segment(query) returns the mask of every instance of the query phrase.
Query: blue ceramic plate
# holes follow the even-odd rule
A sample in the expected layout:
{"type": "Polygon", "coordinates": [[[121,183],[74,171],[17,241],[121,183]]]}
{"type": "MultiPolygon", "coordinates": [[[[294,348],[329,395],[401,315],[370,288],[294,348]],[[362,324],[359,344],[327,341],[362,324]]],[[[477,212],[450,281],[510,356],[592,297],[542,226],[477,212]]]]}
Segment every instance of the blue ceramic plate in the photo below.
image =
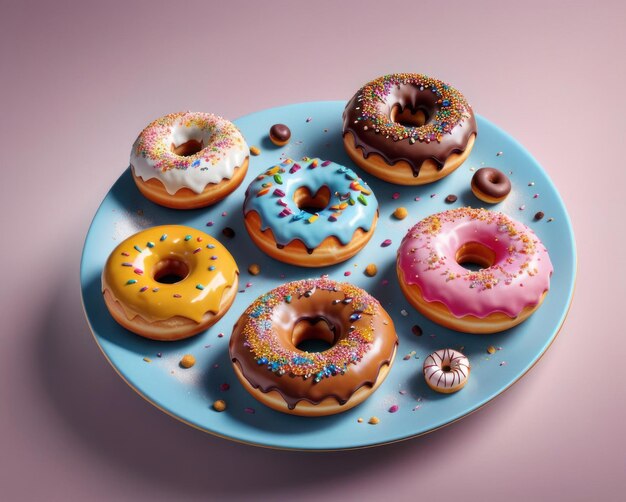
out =
{"type": "Polygon", "coordinates": [[[435,184],[418,187],[404,187],[385,183],[355,168],[343,149],[341,136],[343,101],[296,104],[257,112],[235,121],[248,142],[261,148],[261,156],[251,156],[246,181],[225,200],[207,209],[184,211],[169,210],[151,203],[138,192],[128,168],[109,191],[94,218],[85,241],[81,266],[81,284],[85,311],[96,341],[109,361],[129,385],[158,408],[194,427],[229,439],[269,447],[310,450],[331,450],[373,446],[417,436],[458,420],[499,395],[528,371],[553,341],[563,322],[571,301],[575,279],[576,255],[573,233],[565,207],[554,185],[534,158],[510,136],[482,117],[477,117],[479,135],[469,159],[455,172],[435,184]],[[347,412],[329,417],[311,418],[292,416],[271,410],[253,399],[238,383],[229,359],[228,342],[231,329],[238,316],[257,296],[286,281],[322,275],[355,283],[378,298],[394,319],[400,342],[398,355],[386,381],[366,402],[347,412]],[[484,205],[469,190],[472,172],[483,166],[495,167],[509,174],[514,188],[506,201],[493,207],[531,226],[548,249],[555,267],[550,291],[541,307],[529,320],[510,330],[494,335],[470,335],[447,330],[422,317],[407,303],[398,286],[395,271],[396,249],[407,230],[420,219],[435,212],[466,205],[477,207],[484,205]],[[164,224],[183,224],[200,229],[218,238],[232,253],[241,269],[240,292],[228,313],[209,330],[184,342],[164,343],[146,340],[123,329],[110,316],[102,299],[100,277],[107,256],[120,241],[143,228],[164,224]],[[243,225],[242,204],[247,185],[261,171],[287,157],[297,159],[306,156],[329,159],[359,171],[374,190],[380,204],[380,220],[370,243],[351,260],[326,269],[308,269],[282,264],[264,255],[251,241],[243,225]],[[428,388],[422,376],[422,361],[432,351],[444,347],[461,348],[472,363],[472,373],[466,388],[453,395],[436,394],[428,388]],[[286,123],[293,131],[289,145],[277,148],[268,141],[268,129],[275,123],[286,123]],[[198,363],[190,369],[179,368],[179,360],[186,353],[194,354],[198,363]],[[399,221],[391,215],[399,205],[407,208],[410,216],[399,221]],[[227,411],[218,414],[211,406],[216,399],[227,401],[227,411]],[[379,273],[371,279],[363,273],[368,263],[376,263],[379,273]],[[261,274],[253,277],[246,271],[251,263],[260,264],[261,274]],[[221,232],[226,226],[235,230],[235,237],[227,238],[221,232]],[[447,194],[457,194],[458,200],[452,204],[444,202],[447,194]],[[546,214],[540,222],[532,220],[538,210],[546,214]],[[411,330],[414,325],[420,326],[423,334],[417,337],[411,330]],[[378,425],[367,424],[373,415],[381,419],[378,425]],[[380,247],[385,239],[391,239],[391,246],[380,247]],[[497,348],[494,354],[487,353],[488,345],[497,348]],[[399,406],[395,414],[388,411],[393,405],[399,406]]]}

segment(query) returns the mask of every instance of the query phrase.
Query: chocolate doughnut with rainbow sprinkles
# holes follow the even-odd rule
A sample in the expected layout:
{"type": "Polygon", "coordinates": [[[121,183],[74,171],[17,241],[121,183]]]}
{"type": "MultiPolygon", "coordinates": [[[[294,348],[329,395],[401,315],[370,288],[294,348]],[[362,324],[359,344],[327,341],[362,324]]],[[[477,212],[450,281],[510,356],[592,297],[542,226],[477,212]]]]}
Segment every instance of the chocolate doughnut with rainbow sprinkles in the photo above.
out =
{"type": "Polygon", "coordinates": [[[295,415],[310,416],[330,415],[345,411],[359,404],[372,394],[386,377],[395,357],[398,340],[392,320],[377,300],[359,287],[322,278],[296,281],[284,284],[257,298],[245,311],[235,325],[230,341],[229,350],[235,373],[246,390],[259,401],[276,410],[295,415]],[[312,341],[321,342],[325,350],[317,351],[302,345],[312,341]]]}
{"type": "Polygon", "coordinates": [[[461,93],[449,84],[422,74],[401,73],[382,76],[366,84],[348,101],[343,114],[343,136],[344,146],[351,159],[364,170],[388,182],[404,185],[419,185],[433,182],[446,176],[459,167],[468,157],[473,147],[477,132],[476,121],[471,107],[461,93]]]}

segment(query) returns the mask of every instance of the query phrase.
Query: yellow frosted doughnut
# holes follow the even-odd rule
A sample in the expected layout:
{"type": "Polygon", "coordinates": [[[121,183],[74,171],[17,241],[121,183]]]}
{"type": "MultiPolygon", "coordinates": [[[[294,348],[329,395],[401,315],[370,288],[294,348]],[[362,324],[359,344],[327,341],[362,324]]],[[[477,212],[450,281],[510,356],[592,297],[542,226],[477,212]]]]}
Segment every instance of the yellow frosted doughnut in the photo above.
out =
{"type": "Polygon", "coordinates": [[[164,225],[147,229],[128,238],[117,246],[109,256],[102,274],[102,290],[107,308],[118,323],[137,334],[148,338],[160,340],[175,340],[189,337],[204,330],[219,320],[231,306],[236,294],[238,282],[238,268],[232,256],[220,242],[207,234],[190,227],[175,225],[164,225]]]}

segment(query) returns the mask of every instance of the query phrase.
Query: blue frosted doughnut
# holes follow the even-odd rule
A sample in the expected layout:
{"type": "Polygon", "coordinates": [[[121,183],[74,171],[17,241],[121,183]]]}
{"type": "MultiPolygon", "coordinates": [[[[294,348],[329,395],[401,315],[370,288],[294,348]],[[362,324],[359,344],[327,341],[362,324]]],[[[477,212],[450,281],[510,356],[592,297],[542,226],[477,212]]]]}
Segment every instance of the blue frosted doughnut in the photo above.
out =
{"type": "Polygon", "coordinates": [[[287,159],[283,163],[272,166],[259,175],[248,187],[244,204],[245,225],[253,240],[261,249],[275,258],[285,262],[305,266],[324,266],[346,260],[358,252],[370,239],[376,224],[378,213],[378,201],[369,186],[351,169],[333,162],[316,159],[305,158],[297,162],[287,159]]]}

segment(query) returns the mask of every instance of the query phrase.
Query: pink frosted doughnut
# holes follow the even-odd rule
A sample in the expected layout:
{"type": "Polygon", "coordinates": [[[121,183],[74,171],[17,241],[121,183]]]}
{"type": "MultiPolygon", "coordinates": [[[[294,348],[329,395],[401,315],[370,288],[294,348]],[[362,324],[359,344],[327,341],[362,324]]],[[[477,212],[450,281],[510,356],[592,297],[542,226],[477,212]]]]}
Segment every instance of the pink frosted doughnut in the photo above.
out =
{"type": "Polygon", "coordinates": [[[446,348],[432,353],[424,360],[423,371],[426,382],[430,388],[437,392],[444,393],[452,393],[457,391],[464,387],[469,377],[470,371],[470,366],[469,361],[466,356],[459,352],[451,349],[446,348]]]}
{"type": "Polygon", "coordinates": [[[482,209],[460,208],[432,215],[419,222],[405,236],[398,250],[397,271],[401,289],[411,304],[425,316],[442,325],[456,330],[471,333],[492,333],[507,329],[527,319],[541,304],[549,288],[553,268],[547,251],[533,231],[523,224],[501,213],[482,209]],[[461,264],[470,262],[484,268],[472,272],[461,264]]]}

